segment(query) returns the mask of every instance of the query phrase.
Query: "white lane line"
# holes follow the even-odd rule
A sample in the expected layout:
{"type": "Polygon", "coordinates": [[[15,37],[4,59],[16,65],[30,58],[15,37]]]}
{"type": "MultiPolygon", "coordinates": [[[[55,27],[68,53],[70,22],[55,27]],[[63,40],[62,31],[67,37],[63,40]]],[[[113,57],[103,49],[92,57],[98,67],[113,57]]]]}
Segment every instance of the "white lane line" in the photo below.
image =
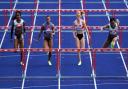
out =
{"type": "MultiPolygon", "coordinates": [[[[59,54],[58,52],[59,56],[58,54],[59,58],[58,56],[59,60],[58,58],[59,62],[60,60],[59,67],[61,67],[61,55],[60,51],[61,47],[61,0],[59,0],[59,49],[58,50],[59,54]]],[[[60,69],[62,68],[59,68],[58,72],[59,70],[58,74],[59,72],[58,77],[58,89],[61,89],[61,76],[60,69]]]]}
{"type": "MultiPolygon", "coordinates": [[[[24,87],[26,76],[28,65],[28,63],[30,55],[30,51],[29,51],[27,56],[26,65],[23,77],[22,85],[21,89],[24,89],[24,87]]],[[[37,13],[39,6],[39,0],[37,0],[36,10],[34,20],[33,26],[35,26],[36,19],[37,17],[37,15],[38,11],[37,13]]],[[[34,27],[32,29],[32,34],[31,35],[29,48],[30,50],[31,46],[33,37],[34,27]]]]}
{"type": "MultiPolygon", "coordinates": [[[[8,27],[12,19],[13,14],[15,9],[18,2],[18,0],[16,0],[14,6],[12,10],[11,16],[10,16],[7,26],[8,27]]],[[[5,29],[4,36],[3,34],[2,40],[0,44],[0,48],[1,48],[4,40],[7,32],[8,30],[9,29],[5,29]]]]}

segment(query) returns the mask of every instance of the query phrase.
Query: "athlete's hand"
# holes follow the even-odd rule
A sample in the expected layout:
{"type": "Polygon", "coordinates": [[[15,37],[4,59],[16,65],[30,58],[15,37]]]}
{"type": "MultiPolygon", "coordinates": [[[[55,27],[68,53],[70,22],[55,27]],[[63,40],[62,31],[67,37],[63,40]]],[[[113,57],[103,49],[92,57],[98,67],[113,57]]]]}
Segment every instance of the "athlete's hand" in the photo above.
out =
{"type": "Polygon", "coordinates": [[[119,40],[119,36],[117,36],[117,40],[119,40]]]}
{"type": "Polygon", "coordinates": [[[73,37],[76,38],[76,34],[73,33],[73,37]]]}
{"type": "Polygon", "coordinates": [[[74,38],[78,38],[75,36],[74,34],[74,38]]]}
{"type": "Polygon", "coordinates": [[[76,38],[76,34],[77,33],[73,32],[73,37],[76,38]]]}
{"type": "Polygon", "coordinates": [[[105,29],[102,27],[101,26],[100,31],[103,31],[105,29]]]}
{"type": "Polygon", "coordinates": [[[53,32],[52,35],[55,36],[55,32],[53,32]]]}
{"type": "Polygon", "coordinates": [[[89,33],[88,36],[89,41],[91,38],[89,33]]]}

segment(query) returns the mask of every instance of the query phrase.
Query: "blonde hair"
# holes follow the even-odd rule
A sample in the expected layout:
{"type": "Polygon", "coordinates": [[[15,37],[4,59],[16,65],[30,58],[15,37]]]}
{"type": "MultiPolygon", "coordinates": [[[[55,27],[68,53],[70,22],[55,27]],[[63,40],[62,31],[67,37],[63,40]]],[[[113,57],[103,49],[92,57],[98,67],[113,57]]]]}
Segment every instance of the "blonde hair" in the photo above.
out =
{"type": "Polygon", "coordinates": [[[84,11],[80,10],[77,10],[76,12],[76,16],[80,16],[78,15],[82,16],[84,13],[85,15],[84,11]]]}

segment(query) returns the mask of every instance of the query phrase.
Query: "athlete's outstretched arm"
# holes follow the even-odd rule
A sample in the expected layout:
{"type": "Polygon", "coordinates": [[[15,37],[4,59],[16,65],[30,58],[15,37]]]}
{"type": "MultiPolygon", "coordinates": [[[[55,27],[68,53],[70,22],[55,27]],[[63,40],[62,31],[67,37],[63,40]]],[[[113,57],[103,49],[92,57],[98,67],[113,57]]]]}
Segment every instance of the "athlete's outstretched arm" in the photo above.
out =
{"type": "Polygon", "coordinates": [[[52,34],[55,35],[55,26],[53,24],[52,29],[52,34]]]}
{"type": "Polygon", "coordinates": [[[104,25],[106,26],[101,27],[101,31],[102,31],[109,28],[109,25],[104,25]]]}
{"type": "Polygon", "coordinates": [[[42,26],[40,32],[38,36],[38,40],[39,40],[44,29],[44,26],[42,26]]]}
{"type": "Polygon", "coordinates": [[[83,28],[87,30],[86,31],[90,39],[89,31],[85,21],[83,21],[83,28]]]}
{"type": "Polygon", "coordinates": [[[23,29],[24,33],[26,32],[25,23],[24,21],[23,25],[23,29]]]}
{"type": "Polygon", "coordinates": [[[120,23],[119,19],[116,19],[116,22],[119,27],[120,23]]]}
{"type": "Polygon", "coordinates": [[[14,27],[14,22],[12,23],[11,32],[11,39],[12,39],[14,27]]]}
{"type": "Polygon", "coordinates": [[[73,28],[73,37],[76,38],[76,25],[74,23],[73,28]]]}

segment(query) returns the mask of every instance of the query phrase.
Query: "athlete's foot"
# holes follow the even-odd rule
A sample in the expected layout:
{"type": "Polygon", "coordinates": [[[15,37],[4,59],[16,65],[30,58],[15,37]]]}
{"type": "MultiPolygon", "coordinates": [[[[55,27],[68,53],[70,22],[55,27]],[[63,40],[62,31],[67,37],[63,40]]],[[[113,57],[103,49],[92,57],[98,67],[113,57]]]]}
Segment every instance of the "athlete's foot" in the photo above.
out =
{"type": "Polygon", "coordinates": [[[82,63],[81,59],[81,55],[82,54],[78,53],[78,59],[79,63],[78,61],[78,65],[79,67],[82,63]]]}
{"type": "Polygon", "coordinates": [[[47,52],[47,56],[49,53],[50,52],[47,52]]]}
{"type": "Polygon", "coordinates": [[[82,64],[81,59],[78,63],[78,67],[79,66],[82,64]]]}
{"type": "Polygon", "coordinates": [[[52,64],[50,60],[48,62],[49,67],[50,66],[52,66],[52,64]]]}
{"type": "Polygon", "coordinates": [[[21,60],[20,64],[23,66],[24,66],[24,64],[21,60]]]}

